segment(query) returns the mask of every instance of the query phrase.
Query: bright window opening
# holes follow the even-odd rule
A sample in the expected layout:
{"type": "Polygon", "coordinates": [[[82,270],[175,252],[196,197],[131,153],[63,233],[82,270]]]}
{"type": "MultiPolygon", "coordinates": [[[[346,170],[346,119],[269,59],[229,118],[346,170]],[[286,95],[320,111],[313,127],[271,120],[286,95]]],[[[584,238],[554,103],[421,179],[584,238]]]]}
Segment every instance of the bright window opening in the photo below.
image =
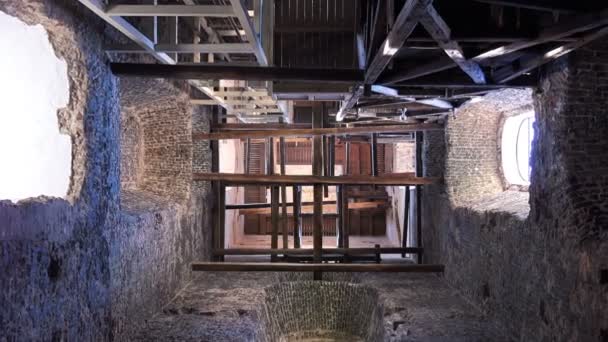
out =
{"type": "Polygon", "coordinates": [[[71,171],[71,138],[59,132],[57,110],[67,105],[69,100],[69,87],[66,62],[56,57],[45,30],[41,25],[30,26],[16,18],[0,12],[0,74],[0,93],[3,97],[0,106],[0,199],[9,199],[15,202],[22,199],[43,195],[57,197],[65,197],[69,187],[71,171]]]}
{"type": "Polygon", "coordinates": [[[530,185],[531,162],[530,162],[532,142],[534,138],[534,124],[535,120],[533,111],[527,113],[506,118],[502,133],[502,163],[504,175],[508,183],[518,185],[530,185]]]}

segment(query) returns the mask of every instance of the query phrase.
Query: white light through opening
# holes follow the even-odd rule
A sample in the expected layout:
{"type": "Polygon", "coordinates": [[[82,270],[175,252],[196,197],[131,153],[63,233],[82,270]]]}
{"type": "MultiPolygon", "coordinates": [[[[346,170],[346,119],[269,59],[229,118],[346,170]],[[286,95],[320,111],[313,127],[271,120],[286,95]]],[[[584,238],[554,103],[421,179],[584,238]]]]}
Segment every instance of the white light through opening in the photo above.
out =
{"type": "Polygon", "coordinates": [[[0,93],[3,97],[0,106],[0,199],[9,199],[15,202],[22,199],[43,195],[57,197],[65,197],[69,187],[71,171],[71,137],[59,133],[57,110],[67,105],[69,100],[69,86],[66,63],[56,57],[45,30],[41,25],[30,26],[18,19],[0,12],[0,81],[0,93]]]}
{"type": "Polygon", "coordinates": [[[534,138],[534,124],[535,120],[533,112],[528,112],[523,114],[507,118],[504,124],[502,134],[502,148],[501,155],[504,175],[508,183],[519,185],[529,185],[531,168],[530,162],[531,152],[531,145],[534,138]]]}

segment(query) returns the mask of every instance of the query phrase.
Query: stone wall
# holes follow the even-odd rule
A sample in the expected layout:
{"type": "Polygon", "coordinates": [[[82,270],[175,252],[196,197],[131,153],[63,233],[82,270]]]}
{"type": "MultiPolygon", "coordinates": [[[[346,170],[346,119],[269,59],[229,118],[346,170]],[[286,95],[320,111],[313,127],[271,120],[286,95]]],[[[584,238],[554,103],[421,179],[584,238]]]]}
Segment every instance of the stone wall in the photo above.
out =
{"type": "MultiPolygon", "coordinates": [[[[491,151],[485,145],[494,145],[492,134],[474,144],[468,144],[460,138],[463,130],[476,134],[485,134],[476,123],[455,125],[462,115],[448,121],[445,133],[425,134],[425,175],[444,176],[444,183],[424,188],[424,225],[425,261],[445,263],[447,281],[483,310],[495,323],[495,328],[513,340],[534,341],[602,341],[608,337],[608,298],[606,294],[606,269],[608,265],[608,236],[605,228],[608,215],[608,181],[605,170],[608,160],[608,110],[606,106],[608,85],[608,44],[596,43],[546,67],[538,90],[534,97],[536,116],[536,131],[532,156],[532,178],[529,196],[530,213],[520,206],[524,194],[509,192],[501,193],[499,174],[491,168],[479,173],[493,162],[483,157],[491,151]],[[471,163],[469,155],[485,164],[471,163]]],[[[492,101],[507,99],[499,93],[492,101]]],[[[504,104],[497,107],[502,111],[506,108],[504,104]]]]}
{"type": "Polygon", "coordinates": [[[154,80],[118,80],[109,71],[109,61],[102,49],[104,43],[112,43],[120,36],[74,0],[0,0],[0,10],[31,24],[42,24],[49,33],[49,38],[58,56],[66,60],[70,85],[70,104],[58,113],[62,131],[72,135],[73,151],[72,184],[67,199],[37,198],[13,204],[9,201],[0,202],[0,340],[19,341],[59,340],[82,341],[131,340],[132,333],[169,301],[191,276],[189,264],[194,259],[208,259],[210,242],[210,203],[207,183],[193,184],[191,180],[192,169],[208,170],[210,155],[208,146],[198,146],[198,153],[193,162],[192,124],[208,128],[207,111],[189,107],[186,85],[154,80]]]}
{"type": "MultiPolygon", "coordinates": [[[[121,82],[121,118],[123,137],[121,144],[121,166],[127,168],[121,175],[121,205],[122,213],[120,223],[112,233],[110,253],[112,312],[117,319],[113,321],[112,331],[115,340],[131,340],[134,333],[143,327],[144,323],[162,308],[190,278],[189,263],[194,260],[204,260],[208,250],[206,242],[204,219],[209,216],[210,208],[205,204],[210,193],[205,187],[192,187],[191,175],[193,171],[192,108],[188,102],[189,94],[180,87],[162,80],[123,78],[121,82]],[[122,321],[120,317],[131,317],[129,321],[122,321]]],[[[197,114],[197,120],[204,121],[209,118],[204,114],[197,114]]]]}
{"type": "Polygon", "coordinates": [[[29,24],[40,24],[49,32],[49,39],[58,57],[66,60],[70,85],[70,99],[68,107],[58,113],[61,130],[72,135],[73,157],[71,186],[67,199],[47,198],[36,198],[13,204],[9,201],[0,201],[0,340],[21,341],[63,340],[84,341],[108,340],[110,336],[110,295],[109,244],[103,235],[118,223],[119,170],[119,115],[117,82],[110,72],[102,48],[101,23],[73,1],[11,0],[0,0],[0,10],[29,24]]]}

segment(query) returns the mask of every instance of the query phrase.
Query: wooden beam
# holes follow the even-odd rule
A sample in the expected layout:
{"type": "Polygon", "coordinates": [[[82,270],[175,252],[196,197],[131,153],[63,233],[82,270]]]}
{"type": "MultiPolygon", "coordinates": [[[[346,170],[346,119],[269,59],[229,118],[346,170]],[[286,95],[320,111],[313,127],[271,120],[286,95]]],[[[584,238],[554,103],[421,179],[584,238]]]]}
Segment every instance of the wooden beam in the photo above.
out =
{"type": "Polygon", "coordinates": [[[214,125],[210,128],[214,131],[251,130],[266,130],[287,129],[291,129],[295,128],[300,129],[308,129],[312,128],[312,124],[302,123],[295,123],[291,124],[281,123],[259,123],[261,124],[253,123],[223,123],[214,125]]]}
{"type": "MultiPolygon", "coordinates": [[[[394,22],[393,27],[375,55],[368,65],[363,83],[368,84],[373,84],[384,70],[398,50],[399,50],[405,41],[411,34],[419,21],[412,15],[419,5],[426,5],[430,2],[427,0],[407,0],[394,22]]],[[[350,96],[341,106],[336,115],[336,121],[342,121],[346,117],[347,113],[357,102],[363,94],[363,89],[359,82],[353,90],[350,96]]]]}
{"type": "MultiPolygon", "coordinates": [[[[416,220],[417,226],[417,243],[416,247],[423,248],[422,229],[422,189],[421,185],[416,185],[416,212],[417,216],[416,220]]],[[[422,161],[423,147],[423,132],[416,132],[416,177],[423,177],[423,165],[422,161]]],[[[418,258],[418,264],[421,264],[423,261],[423,255],[419,253],[418,258]]]]}
{"type": "MultiPolygon", "coordinates": [[[[272,205],[271,210],[271,248],[275,249],[278,248],[278,236],[279,214],[279,186],[271,186],[271,201],[272,205]]],[[[275,261],[276,259],[276,255],[272,255],[270,260],[275,261]]]]}
{"type": "Polygon", "coordinates": [[[407,39],[411,34],[418,23],[418,18],[411,14],[415,14],[418,7],[426,7],[431,1],[423,0],[407,0],[394,22],[393,27],[380,47],[379,50],[369,64],[365,76],[365,84],[373,84],[384,70],[398,50],[399,50],[407,39]]]}
{"type": "Polygon", "coordinates": [[[106,12],[106,6],[102,0],[78,0],[85,6],[105,21],[127,37],[147,51],[156,59],[162,63],[175,64],[174,60],[166,54],[155,51],[154,46],[154,42],[148,38],[132,25],[123,18],[110,16],[106,12]]]}
{"type": "Polygon", "coordinates": [[[567,54],[595,40],[608,35],[608,27],[604,27],[579,39],[578,41],[566,44],[550,50],[538,55],[529,56],[525,56],[515,65],[509,65],[498,69],[493,76],[494,80],[498,83],[505,83],[523,75],[540,66],[567,54]]]}
{"type": "MultiPolygon", "coordinates": [[[[490,50],[473,58],[474,61],[480,61],[505,55],[534,46],[561,39],[582,32],[594,29],[608,24],[608,9],[600,11],[578,16],[555,25],[541,31],[539,35],[535,39],[519,41],[490,50]]],[[[573,43],[576,43],[576,39],[573,43]]]]}
{"type": "MultiPolygon", "coordinates": [[[[406,248],[408,244],[407,241],[408,235],[409,221],[410,199],[410,190],[409,185],[405,187],[404,209],[403,230],[402,238],[402,242],[401,246],[405,248],[406,248]]],[[[403,253],[401,257],[405,257],[405,253],[403,253]]]]}
{"type": "MultiPolygon", "coordinates": [[[[315,183],[313,190],[313,261],[316,263],[321,263],[323,243],[323,225],[324,221],[323,216],[323,188],[320,183],[315,183]]],[[[312,152],[312,172],[314,177],[322,177],[323,169],[323,165],[322,136],[318,135],[313,137],[312,152]]],[[[323,126],[323,112],[322,107],[318,102],[313,106],[312,119],[312,123],[313,129],[318,129],[323,126]]],[[[314,273],[313,280],[322,280],[322,273],[317,270],[314,273]]]]}
{"type": "MultiPolygon", "coordinates": [[[[376,248],[323,248],[323,254],[330,254],[355,255],[361,255],[374,254],[378,252],[382,254],[398,254],[405,253],[418,254],[424,251],[420,248],[413,247],[409,248],[395,247],[382,247],[378,249],[376,248]]],[[[262,255],[275,254],[308,255],[312,254],[312,249],[272,249],[250,248],[234,248],[229,249],[213,249],[213,255],[262,255]]]]}
{"type": "Polygon", "coordinates": [[[293,186],[293,214],[294,220],[293,218],[294,225],[293,229],[294,235],[293,242],[294,240],[294,248],[301,248],[302,232],[301,209],[301,186],[293,186]]]}
{"type": "Polygon", "coordinates": [[[221,180],[231,184],[240,184],[244,185],[248,184],[263,185],[338,185],[384,185],[388,186],[401,185],[422,185],[435,183],[436,178],[427,178],[417,177],[407,174],[380,176],[375,177],[367,175],[320,176],[288,175],[270,175],[248,174],[220,173],[193,173],[193,181],[208,181],[221,180]]]}
{"type": "Polygon", "coordinates": [[[306,137],[311,136],[360,134],[379,133],[403,133],[420,131],[443,130],[443,126],[438,124],[429,124],[423,123],[421,124],[395,125],[380,125],[374,126],[352,127],[317,128],[307,129],[287,129],[265,130],[237,131],[218,132],[208,133],[195,133],[191,136],[193,140],[211,140],[232,139],[255,138],[298,136],[306,137]]]}
{"type": "MultiPolygon", "coordinates": [[[[371,202],[355,202],[350,204],[349,209],[350,210],[383,209],[390,207],[386,201],[373,201],[371,202]]],[[[255,214],[266,215],[271,214],[271,208],[246,208],[239,210],[239,215],[248,215],[255,214]]],[[[323,201],[323,213],[330,213],[339,214],[338,210],[339,204],[334,203],[326,204],[327,201],[323,201]]],[[[314,204],[309,204],[307,205],[302,205],[300,213],[303,214],[313,214],[314,208],[314,204]]],[[[293,204],[289,203],[292,204],[288,209],[287,205],[285,206],[287,210],[286,214],[291,215],[294,213],[293,208],[293,204]]],[[[335,201],[328,201],[331,202],[337,202],[335,201]]]]}
{"type": "Polygon", "coordinates": [[[184,17],[227,17],[236,16],[233,10],[230,6],[208,5],[124,5],[112,5],[107,8],[106,14],[110,16],[145,17],[163,16],[184,17]]]}
{"type": "Polygon", "coordinates": [[[453,61],[477,84],[485,84],[486,82],[485,76],[482,69],[476,62],[468,60],[465,57],[462,49],[457,41],[452,40],[451,35],[451,30],[432,5],[428,5],[425,11],[420,17],[420,22],[434,39],[436,40],[438,44],[453,61]]]}
{"type": "Polygon", "coordinates": [[[429,264],[423,265],[391,263],[393,264],[358,264],[336,263],[313,263],[309,264],[301,263],[238,263],[224,262],[220,263],[210,262],[193,262],[191,265],[192,271],[223,272],[387,272],[432,273],[443,273],[445,268],[444,265],[429,264]]]}
{"type": "Polygon", "coordinates": [[[240,66],[218,65],[171,65],[151,64],[129,63],[111,63],[111,70],[115,75],[124,76],[131,76],[155,78],[180,79],[196,80],[197,79],[258,80],[277,81],[281,80],[302,81],[317,81],[341,83],[348,83],[359,82],[363,80],[363,75],[361,70],[355,69],[318,69],[271,67],[240,66]]]}
{"type": "Polygon", "coordinates": [[[388,75],[378,80],[378,83],[385,84],[391,84],[399,82],[413,79],[445,70],[450,69],[456,66],[451,58],[445,56],[443,57],[425,64],[419,65],[413,68],[409,68],[400,70],[396,70],[388,75]]]}
{"type": "Polygon", "coordinates": [[[158,44],[154,47],[157,52],[175,53],[216,53],[220,54],[237,53],[251,53],[251,46],[246,43],[220,43],[206,44],[208,43],[190,44],[181,43],[179,44],[158,44]]]}
{"type": "Polygon", "coordinates": [[[549,2],[544,1],[524,0],[475,0],[475,1],[492,5],[495,5],[509,7],[521,8],[533,10],[551,12],[574,13],[583,11],[583,9],[575,4],[571,5],[570,4],[566,7],[561,4],[557,4],[555,5],[549,2]]]}
{"type": "Polygon", "coordinates": [[[247,37],[247,41],[251,44],[253,52],[260,66],[268,66],[268,60],[259,39],[257,34],[251,21],[245,6],[241,0],[231,0],[232,9],[247,37]]]}
{"type": "MultiPolygon", "coordinates": [[[[288,212],[286,202],[287,204],[287,195],[286,186],[283,185],[281,188],[282,210],[282,232],[283,248],[288,248],[288,212]]],[[[280,175],[286,175],[286,153],[285,138],[281,137],[279,140],[280,167],[280,175]]]]}

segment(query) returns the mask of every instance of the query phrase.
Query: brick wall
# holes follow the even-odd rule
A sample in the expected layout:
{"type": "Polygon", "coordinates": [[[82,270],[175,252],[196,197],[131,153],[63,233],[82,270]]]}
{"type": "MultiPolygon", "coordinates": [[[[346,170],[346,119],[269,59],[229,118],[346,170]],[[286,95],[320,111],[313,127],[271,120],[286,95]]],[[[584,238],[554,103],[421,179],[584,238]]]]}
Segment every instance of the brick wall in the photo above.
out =
{"type": "Polygon", "coordinates": [[[192,126],[195,120],[197,128],[207,126],[209,118],[206,111],[192,108],[189,104],[189,95],[186,87],[159,80],[123,78],[121,82],[121,122],[122,126],[121,157],[121,205],[122,213],[120,223],[112,233],[110,256],[112,313],[115,318],[112,322],[112,332],[115,340],[131,340],[134,333],[143,327],[146,321],[161,309],[191,277],[189,263],[194,260],[205,260],[209,251],[210,222],[209,189],[205,184],[194,186],[191,180],[193,169],[204,170],[209,164],[209,151],[205,152],[205,147],[197,145],[197,159],[193,162],[192,126]],[[127,322],[121,317],[131,317],[127,322]]]}
{"type": "MultiPolygon", "coordinates": [[[[546,67],[534,100],[537,122],[532,158],[532,180],[529,193],[530,213],[526,218],[526,207],[520,207],[525,194],[513,192],[501,193],[500,173],[495,170],[498,158],[492,162],[490,145],[497,146],[492,130],[485,130],[480,123],[495,122],[472,115],[470,127],[465,121],[457,124],[466,108],[447,123],[445,134],[435,133],[425,135],[425,171],[427,175],[444,176],[444,183],[424,188],[424,238],[427,261],[445,263],[447,281],[467,297],[495,322],[495,328],[511,340],[534,341],[604,341],[607,335],[608,323],[606,284],[601,284],[601,274],[608,266],[608,238],[605,228],[608,215],[608,180],[605,170],[608,160],[608,115],[606,106],[608,85],[608,51],[606,43],[597,43],[546,67]],[[464,129],[477,136],[478,145],[468,144],[464,129]]],[[[498,93],[475,105],[489,101],[505,101],[508,97],[498,93]]],[[[507,107],[506,103],[496,105],[501,112],[507,107]]],[[[521,106],[521,101],[514,101],[512,107],[521,106]]]]}

